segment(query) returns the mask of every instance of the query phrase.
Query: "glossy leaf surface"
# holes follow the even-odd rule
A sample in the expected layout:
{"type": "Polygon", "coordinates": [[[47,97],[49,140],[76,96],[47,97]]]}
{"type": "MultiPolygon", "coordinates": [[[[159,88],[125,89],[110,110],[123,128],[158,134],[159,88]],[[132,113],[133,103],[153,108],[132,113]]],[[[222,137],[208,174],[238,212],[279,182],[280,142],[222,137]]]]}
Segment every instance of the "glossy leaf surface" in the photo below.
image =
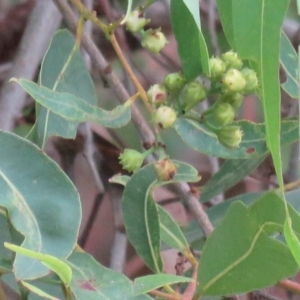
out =
{"type": "Polygon", "coordinates": [[[130,119],[130,107],[123,105],[117,106],[113,111],[106,111],[87,103],[82,99],[68,93],[62,93],[56,92],[27,80],[21,79],[12,79],[23,87],[29,95],[30,95],[39,103],[56,114],[68,120],[80,122],[84,122],[86,121],[98,123],[107,127],[120,127],[127,124],[130,119]]]}
{"type": "MultiPolygon", "coordinates": [[[[75,40],[73,35],[67,30],[59,30],[54,35],[42,63],[39,79],[39,84],[52,90],[58,92],[69,93],[84,100],[87,104],[96,105],[97,101],[95,90],[92,80],[81,55],[80,51],[75,45],[75,40]]],[[[79,123],[75,121],[67,120],[37,104],[37,120],[32,133],[32,138],[39,146],[43,146],[48,138],[52,135],[61,136],[67,138],[75,138],[77,127],[79,123]]]]}
{"type": "Polygon", "coordinates": [[[171,8],[170,7],[171,16],[171,21],[174,34],[177,41],[179,55],[181,59],[184,75],[188,81],[203,73],[209,74],[208,57],[208,53],[206,44],[201,30],[199,10],[199,1],[195,0],[174,0],[170,2],[171,8]]]}
{"type": "MultiPolygon", "coordinates": [[[[285,219],[284,201],[274,193],[267,193],[263,197],[248,208],[240,202],[236,202],[230,206],[228,213],[208,239],[204,247],[200,263],[199,276],[200,285],[197,294],[218,295],[240,293],[262,288],[271,285],[284,278],[291,276],[296,273],[298,268],[290,251],[286,245],[270,236],[275,232],[282,232],[285,219]]],[[[300,219],[298,214],[294,215],[294,222],[300,225],[300,219]]]]}
{"type": "MultiPolygon", "coordinates": [[[[162,263],[160,255],[160,228],[157,207],[152,197],[152,192],[155,184],[160,185],[170,183],[168,182],[158,182],[154,168],[154,164],[148,164],[132,175],[131,179],[127,183],[123,194],[122,207],[126,232],[129,240],[140,256],[148,266],[156,273],[160,273],[162,269],[162,263]]],[[[196,170],[187,164],[177,161],[172,161],[177,167],[177,172],[174,176],[171,182],[182,181],[198,181],[199,178],[196,170]]]]}
{"type": "Polygon", "coordinates": [[[260,95],[263,103],[266,131],[266,142],[273,158],[275,168],[278,179],[279,186],[283,188],[282,168],[281,164],[280,137],[280,90],[278,68],[279,70],[279,55],[281,28],[285,14],[289,4],[289,0],[260,0],[256,1],[246,0],[233,0],[227,1],[217,0],[218,8],[224,31],[230,44],[242,59],[247,59],[251,61],[256,69],[258,74],[260,86],[260,95]]]}
{"type": "MultiPolygon", "coordinates": [[[[240,195],[229,199],[217,205],[210,208],[206,211],[214,227],[218,225],[225,216],[231,204],[237,201],[243,202],[247,206],[252,204],[265,194],[265,192],[255,192],[253,193],[249,193],[240,195]]],[[[195,222],[191,222],[187,227],[183,229],[184,234],[186,238],[190,244],[196,242],[204,237],[203,233],[199,229],[199,225],[195,222]]],[[[285,197],[292,208],[300,214],[300,204],[299,202],[300,192],[297,190],[285,193],[285,197]]],[[[297,231],[300,231],[297,227],[297,231]]]]}
{"type": "MultiPolygon", "coordinates": [[[[78,194],[73,184],[57,165],[37,147],[28,141],[13,134],[0,131],[0,139],[1,143],[0,152],[0,204],[7,209],[9,219],[15,229],[24,236],[24,240],[20,246],[38,252],[55,256],[61,260],[70,254],[76,244],[80,221],[81,221],[81,208],[78,194]]],[[[46,274],[49,270],[37,260],[17,254],[13,266],[16,279],[33,279],[46,274]]]]}
{"type": "MultiPolygon", "coordinates": [[[[204,125],[194,121],[181,118],[178,118],[175,124],[175,128],[177,132],[181,137],[185,143],[195,150],[208,155],[230,159],[240,159],[259,158],[269,152],[266,145],[264,124],[257,124],[246,121],[233,122],[234,124],[239,125],[244,133],[239,148],[231,149],[227,148],[220,144],[215,133],[206,128],[204,125]]],[[[281,141],[282,145],[291,143],[298,140],[298,121],[287,120],[282,122],[281,135],[281,141]]]]}
{"type": "Polygon", "coordinates": [[[70,285],[70,289],[76,299],[81,300],[81,299],[90,300],[112,300],[110,299],[119,300],[144,300],[153,299],[146,295],[134,296],[132,285],[128,278],[124,275],[113,271],[100,265],[91,255],[83,252],[74,252],[68,259],[68,263],[72,269],[73,277],[70,285]]]}
{"type": "Polygon", "coordinates": [[[158,205],[158,209],[160,228],[161,240],[169,246],[182,252],[186,251],[190,251],[189,249],[189,245],[186,240],[181,230],[178,225],[175,221],[165,209],[158,205]]]}

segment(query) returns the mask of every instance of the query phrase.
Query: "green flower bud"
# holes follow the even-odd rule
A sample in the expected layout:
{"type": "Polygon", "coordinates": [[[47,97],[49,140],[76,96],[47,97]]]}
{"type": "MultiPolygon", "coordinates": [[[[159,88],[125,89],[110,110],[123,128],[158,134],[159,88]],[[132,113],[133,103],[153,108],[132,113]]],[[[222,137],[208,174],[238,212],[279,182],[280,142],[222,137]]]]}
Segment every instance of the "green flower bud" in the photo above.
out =
{"type": "Polygon", "coordinates": [[[216,58],[213,57],[209,59],[210,73],[211,71],[211,78],[215,79],[220,78],[222,77],[226,70],[226,64],[220,58],[216,57],[216,58]]]}
{"type": "Polygon", "coordinates": [[[170,107],[166,106],[160,106],[156,111],[154,114],[153,119],[154,122],[163,128],[166,128],[164,129],[171,127],[174,123],[176,121],[177,117],[175,110],[170,107]]]}
{"type": "Polygon", "coordinates": [[[238,109],[241,105],[243,100],[243,95],[240,93],[232,93],[230,94],[220,94],[218,101],[221,102],[229,103],[234,109],[238,109]]]}
{"type": "Polygon", "coordinates": [[[221,58],[224,62],[226,66],[227,70],[228,69],[232,68],[240,70],[241,69],[243,64],[241,60],[236,53],[232,51],[225,52],[227,53],[222,54],[221,58]]]}
{"type": "Polygon", "coordinates": [[[215,131],[218,137],[220,143],[224,146],[228,148],[235,148],[239,147],[240,143],[242,139],[243,132],[241,130],[239,126],[229,126],[225,127],[215,131]]]}
{"type": "Polygon", "coordinates": [[[183,98],[185,105],[184,109],[187,111],[191,110],[191,109],[206,98],[206,90],[203,84],[197,81],[193,81],[193,82],[187,84],[183,92],[183,98]]]}
{"type": "Polygon", "coordinates": [[[140,31],[144,26],[150,22],[150,19],[146,19],[142,13],[137,10],[133,10],[129,15],[125,23],[128,30],[134,33],[140,31]]]}
{"type": "Polygon", "coordinates": [[[149,90],[147,92],[147,96],[150,102],[155,105],[159,105],[165,103],[167,99],[167,91],[165,87],[163,85],[159,84],[154,84],[156,85],[151,86],[149,90]]]}
{"type": "Polygon", "coordinates": [[[224,93],[240,92],[243,91],[246,85],[246,81],[244,78],[244,77],[241,72],[235,69],[231,69],[227,71],[223,77],[222,82],[222,89],[224,93]]]}
{"type": "Polygon", "coordinates": [[[163,83],[167,89],[169,91],[174,94],[179,94],[180,92],[183,88],[186,83],[186,81],[181,71],[176,73],[172,73],[167,75],[165,78],[163,83]]]}
{"type": "Polygon", "coordinates": [[[206,123],[215,127],[223,127],[229,124],[233,121],[235,115],[235,111],[233,107],[230,104],[226,103],[216,103],[212,108],[209,113],[204,115],[204,119],[206,123]]]}
{"type": "Polygon", "coordinates": [[[247,92],[255,91],[257,89],[258,85],[258,79],[255,71],[251,69],[247,68],[245,68],[241,70],[242,76],[243,74],[245,81],[246,79],[246,85],[244,89],[247,92]]]}
{"type": "Polygon", "coordinates": [[[165,160],[160,160],[156,162],[155,166],[155,170],[157,177],[158,180],[161,181],[168,181],[172,179],[176,173],[177,169],[174,163],[168,159],[163,159],[165,160]]]}
{"type": "Polygon", "coordinates": [[[120,162],[124,169],[130,172],[134,172],[140,169],[145,158],[145,156],[141,153],[135,150],[131,149],[125,149],[124,151],[119,157],[120,162]]]}
{"type": "Polygon", "coordinates": [[[149,29],[144,33],[142,38],[141,45],[145,48],[146,48],[152,52],[159,54],[160,51],[164,48],[168,41],[167,40],[163,33],[162,33],[160,27],[159,29],[152,30],[154,29],[149,29]]]}

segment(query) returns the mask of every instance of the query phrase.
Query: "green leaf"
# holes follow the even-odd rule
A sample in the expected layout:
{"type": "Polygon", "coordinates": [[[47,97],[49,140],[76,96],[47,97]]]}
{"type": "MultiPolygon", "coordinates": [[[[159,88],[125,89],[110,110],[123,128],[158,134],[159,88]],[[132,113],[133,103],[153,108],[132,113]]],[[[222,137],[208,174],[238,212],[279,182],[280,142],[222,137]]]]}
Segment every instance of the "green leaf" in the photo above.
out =
{"type": "MultiPolygon", "coordinates": [[[[262,191],[258,192],[244,194],[228,199],[225,201],[208,209],[206,212],[208,214],[209,218],[215,228],[222,220],[223,220],[227,212],[230,205],[238,200],[248,206],[256,201],[266,193],[262,191]]],[[[300,203],[299,201],[300,193],[299,189],[294,191],[290,191],[285,194],[286,199],[290,205],[289,208],[289,212],[292,216],[293,222],[293,226],[297,232],[300,232],[300,228],[298,228],[298,223],[296,222],[297,218],[297,212],[293,213],[292,208],[300,214],[300,203]]],[[[204,237],[203,233],[199,229],[199,225],[195,222],[192,221],[183,231],[185,236],[189,243],[189,244],[194,243],[198,240],[202,239],[204,237]]]]}
{"type": "Polygon", "coordinates": [[[193,281],[192,279],[187,277],[179,276],[168,274],[156,274],[152,275],[149,275],[141,277],[135,279],[133,287],[133,291],[134,295],[137,295],[144,294],[152,290],[154,290],[165,285],[173,284],[183,282],[189,282],[193,281]]]}
{"type": "Polygon", "coordinates": [[[290,216],[288,216],[284,224],[284,235],[288,245],[299,267],[300,267],[300,244],[299,240],[292,227],[292,222],[290,216]]]}
{"type": "Polygon", "coordinates": [[[110,112],[89,104],[82,99],[78,98],[72,94],[55,92],[45,87],[37,85],[33,82],[23,79],[11,79],[21,85],[26,92],[30,95],[39,103],[58,115],[68,120],[82,122],[88,121],[97,123],[107,127],[120,127],[127,124],[130,119],[130,107],[123,105],[118,106],[110,112]]]}
{"type": "Polygon", "coordinates": [[[170,4],[171,22],[174,34],[177,41],[179,55],[181,59],[184,75],[187,80],[192,80],[203,72],[209,75],[208,54],[207,47],[201,30],[199,10],[199,0],[172,0],[170,4]]]}
{"type": "Polygon", "coordinates": [[[64,262],[53,256],[37,252],[15,245],[8,243],[4,243],[4,246],[8,249],[22,255],[36,259],[42,262],[49,269],[57,274],[65,285],[69,285],[70,282],[72,277],[72,272],[70,267],[64,262]]]}
{"type": "Polygon", "coordinates": [[[280,101],[279,78],[278,70],[279,68],[279,49],[281,28],[285,14],[288,8],[289,0],[261,0],[253,2],[252,0],[232,0],[228,1],[216,0],[224,30],[229,42],[242,59],[246,59],[251,60],[258,73],[259,81],[261,86],[260,93],[264,108],[265,123],[266,129],[266,142],[271,152],[280,187],[283,187],[282,168],[280,154],[280,101]]]}
{"type": "Polygon", "coordinates": [[[132,286],[128,278],[124,275],[113,271],[100,265],[91,255],[83,252],[74,252],[68,259],[67,263],[69,264],[72,269],[73,276],[70,285],[70,289],[76,299],[93,300],[112,300],[110,299],[119,300],[133,300],[132,286]]]}
{"type": "Polygon", "coordinates": [[[222,165],[218,172],[207,182],[201,190],[201,197],[200,199],[203,203],[208,201],[219,194],[233,186],[241,180],[259,166],[265,158],[265,155],[255,159],[246,159],[226,160],[222,165]]]}
{"type": "Polygon", "coordinates": [[[22,285],[30,291],[39,296],[45,298],[43,299],[57,300],[61,300],[58,298],[54,297],[43,291],[37,287],[24,281],[21,281],[22,285]]]}
{"type": "MultiPolygon", "coordinates": [[[[3,132],[0,131],[0,140],[1,144],[0,151],[0,205],[6,208],[7,212],[8,218],[15,229],[24,236],[24,240],[20,246],[31,250],[54,256],[60,259],[67,257],[71,252],[76,244],[81,217],[81,207],[78,193],[72,182],[50,158],[37,147],[28,141],[11,133],[3,132]]],[[[16,254],[13,268],[15,276],[19,280],[33,279],[45,275],[49,270],[36,260],[16,254]]]]}
{"type": "Polygon", "coordinates": [[[160,255],[160,239],[158,215],[157,208],[151,196],[151,187],[156,180],[156,176],[153,164],[149,164],[133,174],[131,178],[126,185],[123,193],[122,204],[122,208],[127,236],[129,240],[139,255],[144,261],[154,272],[159,273],[162,271],[162,263],[160,255]]]}
{"type": "Polygon", "coordinates": [[[298,63],[298,56],[293,46],[288,38],[284,32],[281,33],[280,54],[280,61],[282,66],[285,71],[287,78],[286,82],[281,85],[285,92],[291,96],[293,98],[298,98],[299,92],[299,87],[297,75],[298,69],[297,67],[298,63]]]}
{"type": "MultiPolygon", "coordinates": [[[[239,148],[231,149],[227,148],[220,144],[215,133],[211,131],[203,125],[194,121],[182,118],[178,118],[175,124],[175,129],[185,143],[196,151],[212,156],[221,157],[227,159],[241,159],[258,158],[268,153],[268,149],[266,145],[264,124],[257,124],[246,121],[235,122],[232,124],[240,126],[243,132],[243,137],[241,142],[239,148]]],[[[282,121],[281,136],[281,141],[282,145],[288,144],[298,140],[299,138],[298,122],[292,120],[282,121]]]]}
{"type": "Polygon", "coordinates": [[[172,161],[177,167],[177,171],[172,180],[167,182],[157,182],[156,174],[154,168],[154,164],[149,164],[138,171],[134,173],[126,185],[123,195],[122,204],[122,209],[124,217],[124,222],[128,238],[131,243],[139,255],[150,268],[156,273],[160,273],[162,269],[162,263],[160,255],[160,230],[157,207],[152,198],[152,191],[155,185],[160,185],[180,181],[198,181],[199,178],[196,170],[189,165],[178,161],[172,161]]]}
{"type": "Polygon", "coordinates": [[[161,206],[157,205],[159,217],[160,228],[161,240],[169,246],[182,252],[189,251],[189,245],[186,240],[181,230],[178,225],[170,215],[161,206]]]}
{"type": "MultiPolygon", "coordinates": [[[[57,92],[64,92],[72,94],[79,98],[83,99],[91,105],[97,105],[97,100],[95,90],[92,80],[81,55],[80,51],[75,44],[74,36],[67,30],[59,30],[54,35],[42,63],[41,70],[39,77],[39,83],[44,86],[57,92]]],[[[36,106],[37,119],[30,136],[33,141],[43,148],[47,139],[52,135],[61,136],[65,138],[75,138],[78,122],[67,120],[53,113],[38,104],[36,106]]]]}
{"type": "MultiPolygon", "coordinates": [[[[276,194],[271,192],[266,194],[256,202],[248,208],[240,202],[236,202],[231,205],[226,216],[208,239],[205,244],[201,258],[198,278],[200,285],[196,294],[219,295],[242,293],[263,288],[274,284],[284,278],[292,276],[296,273],[298,268],[290,251],[286,245],[270,236],[275,232],[282,232],[286,214],[283,200],[276,194]]],[[[295,219],[300,222],[298,214],[295,219]]]]}

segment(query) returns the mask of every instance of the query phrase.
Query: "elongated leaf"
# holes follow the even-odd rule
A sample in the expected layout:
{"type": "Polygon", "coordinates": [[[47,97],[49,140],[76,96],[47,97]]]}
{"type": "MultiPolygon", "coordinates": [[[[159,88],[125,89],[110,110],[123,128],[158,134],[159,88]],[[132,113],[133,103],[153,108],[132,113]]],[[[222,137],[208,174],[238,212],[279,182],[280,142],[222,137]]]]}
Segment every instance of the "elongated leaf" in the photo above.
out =
{"type": "Polygon", "coordinates": [[[37,287],[24,281],[21,281],[22,285],[30,291],[45,299],[56,300],[61,300],[57,298],[52,296],[47,293],[43,291],[37,287]]]}
{"type": "Polygon", "coordinates": [[[152,290],[156,289],[165,285],[178,283],[183,282],[191,282],[192,280],[191,278],[179,276],[168,274],[155,274],[153,275],[149,275],[145,276],[135,279],[133,287],[133,291],[134,295],[137,295],[144,294],[152,290]]]}
{"type": "Polygon", "coordinates": [[[223,163],[220,169],[205,185],[201,191],[201,199],[200,197],[201,202],[205,202],[220,194],[224,191],[233,186],[254,170],[254,169],[258,167],[265,158],[264,155],[256,159],[242,160],[243,159],[232,160],[228,160],[223,163]]]}
{"type": "MultiPolygon", "coordinates": [[[[124,222],[128,238],[137,252],[147,265],[156,273],[160,273],[162,269],[162,263],[160,255],[160,231],[157,207],[152,198],[152,190],[157,181],[156,174],[154,168],[154,164],[149,164],[135,173],[127,183],[123,195],[122,204],[122,208],[124,216],[124,222]]],[[[171,182],[182,181],[198,181],[199,178],[196,170],[187,164],[177,161],[172,161],[177,167],[177,171],[171,182]]],[[[165,185],[170,182],[164,182],[165,185]]]]}
{"type": "Polygon", "coordinates": [[[68,259],[68,263],[72,269],[73,276],[71,281],[70,288],[76,299],[95,300],[95,299],[100,300],[129,300],[133,299],[132,287],[128,278],[122,274],[113,271],[100,265],[93,257],[86,253],[79,253],[74,252],[68,259]]]}
{"type": "Polygon", "coordinates": [[[171,21],[174,34],[177,41],[179,55],[181,59],[184,75],[188,81],[193,79],[203,72],[209,75],[208,54],[207,47],[201,30],[199,10],[199,1],[195,0],[174,0],[170,2],[171,8],[171,21]]]}
{"type": "MultiPolygon", "coordinates": [[[[236,202],[230,206],[229,210],[225,218],[214,231],[205,244],[201,258],[199,272],[199,277],[200,285],[197,291],[198,295],[204,294],[211,295],[219,295],[241,293],[256,289],[260,289],[273,284],[282,279],[293,275],[297,272],[298,268],[290,251],[286,245],[268,236],[275,232],[282,232],[285,219],[284,201],[274,193],[267,193],[263,197],[248,208],[240,202],[236,202]]],[[[297,215],[295,221],[300,224],[299,214],[297,215]]]]}
{"type": "MultiPolygon", "coordinates": [[[[295,225],[291,218],[291,216],[287,210],[286,222],[285,220],[284,229],[285,238],[290,249],[293,255],[299,266],[300,266],[300,254],[299,256],[300,246],[299,237],[297,237],[294,231],[295,225]]],[[[299,71],[300,67],[300,58],[299,56],[298,63],[298,83],[300,79],[299,71]]],[[[298,97],[300,100],[300,89],[298,92],[298,97]]],[[[300,49],[300,47],[298,47],[298,52],[300,49]]],[[[300,118],[299,120],[299,125],[300,123],[300,118]]]]}
{"type": "MultiPolygon", "coordinates": [[[[244,121],[235,122],[234,124],[240,126],[243,131],[243,137],[239,147],[234,149],[229,149],[220,144],[215,133],[211,131],[201,124],[191,120],[178,118],[175,124],[175,128],[177,132],[181,137],[185,143],[195,150],[208,155],[230,159],[241,159],[258,158],[268,153],[268,149],[266,145],[264,124],[255,124],[250,122],[244,121]]],[[[289,120],[282,122],[281,139],[282,145],[290,143],[299,139],[298,122],[289,120]]]]}
{"type": "Polygon", "coordinates": [[[298,68],[297,70],[298,60],[298,56],[293,46],[288,38],[284,32],[281,33],[280,56],[280,61],[282,66],[285,71],[287,78],[286,82],[281,85],[284,90],[288,94],[293,98],[298,98],[299,92],[299,86],[297,76],[298,68]]]}
{"type": "Polygon", "coordinates": [[[98,123],[107,127],[120,127],[127,124],[130,119],[130,107],[123,105],[117,106],[113,111],[106,111],[94,106],[90,105],[83,100],[72,95],[72,94],[55,92],[45,87],[36,84],[30,81],[22,79],[12,79],[22,86],[26,91],[30,95],[39,103],[58,115],[68,120],[80,122],[88,121],[98,123]]]}
{"type": "MultiPolygon", "coordinates": [[[[72,34],[67,30],[60,30],[55,33],[42,63],[39,81],[41,85],[57,92],[63,92],[72,94],[77,97],[83,99],[87,103],[96,106],[97,100],[95,90],[91,77],[81,56],[80,50],[75,45],[75,40],[72,34]]],[[[49,136],[53,135],[62,136],[66,138],[75,138],[78,122],[67,120],[49,111],[45,108],[38,105],[36,107],[37,115],[37,119],[30,137],[42,148],[49,136]]]]}
{"type": "Polygon", "coordinates": [[[281,28],[283,20],[289,4],[289,0],[260,0],[254,2],[250,0],[233,0],[227,1],[217,0],[218,7],[224,30],[229,42],[242,58],[252,60],[257,70],[261,87],[260,93],[264,108],[265,123],[266,129],[266,141],[272,155],[277,176],[280,187],[283,187],[282,171],[280,153],[280,102],[279,79],[278,68],[279,70],[279,48],[281,28]]]}
{"type": "Polygon", "coordinates": [[[52,271],[56,273],[60,278],[65,285],[69,285],[70,282],[72,277],[72,272],[70,267],[64,262],[50,255],[40,253],[21,247],[8,243],[4,243],[4,246],[8,249],[22,255],[36,259],[40,261],[47,267],[52,271]]]}
{"type": "Polygon", "coordinates": [[[169,246],[182,252],[189,251],[189,245],[186,240],[183,234],[178,225],[174,220],[162,207],[158,205],[158,209],[160,228],[161,240],[169,246]]]}
{"type": "MultiPolygon", "coordinates": [[[[62,259],[69,255],[76,244],[81,216],[81,208],[78,193],[72,183],[56,164],[37,147],[28,141],[13,134],[0,131],[0,139],[1,143],[0,152],[0,205],[6,208],[10,222],[25,238],[21,246],[28,249],[57,257],[58,259],[62,259]]],[[[34,279],[47,273],[48,269],[36,260],[17,254],[13,265],[16,278],[21,280],[30,279],[34,279]]]]}

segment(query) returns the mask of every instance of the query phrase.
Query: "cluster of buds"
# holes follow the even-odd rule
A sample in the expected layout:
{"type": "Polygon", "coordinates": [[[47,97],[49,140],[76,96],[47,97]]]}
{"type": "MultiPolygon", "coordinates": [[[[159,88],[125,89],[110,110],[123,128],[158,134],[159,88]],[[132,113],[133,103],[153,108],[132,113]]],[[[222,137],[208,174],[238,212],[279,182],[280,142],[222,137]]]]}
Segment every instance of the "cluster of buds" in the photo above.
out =
{"type": "Polygon", "coordinates": [[[247,67],[243,68],[243,63],[236,53],[232,51],[229,51],[223,54],[222,54],[221,58],[216,57],[212,57],[209,61],[210,69],[211,72],[210,77],[213,86],[221,85],[221,95],[219,96],[228,95],[235,97],[236,93],[246,94],[248,93],[255,92],[258,87],[258,79],[255,71],[247,67]]]}
{"type": "Polygon", "coordinates": [[[156,29],[149,29],[145,31],[144,28],[150,21],[150,19],[146,19],[144,13],[138,10],[135,10],[130,13],[125,22],[127,30],[128,30],[134,33],[140,33],[142,38],[141,43],[143,47],[156,54],[159,54],[160,52],[165,46],[168,42],[164,34],[162,33],[160,28],[156,29]]]}
{"type": "Polygon", "coordinates": [[[186,83],[186,81],[181,72],[177,72],[179,73],[174,73],[167,75],[163,82],[164,83],[152,85],[147,92],[147,96],[149,101],[155,109],[152,118],[155,124],[157,124],[161,128],[165,129],[171,127],[175,122],[177,118],[177,114],[173,107],[169,103],[170,97],[178,94],[182,90],[186,83]]]}
{"type": "Polygon", "coordinates": [[[188,83],[181,72],[176,73],[172,73],[167,75],[161,84],[156,84],[150,87],[147,93],[148,99],[151,104],[156,108],[155,112],[153,116],[153,121],[162,128],[168,128],[172,126],[175,122],[177,118],[177,114],[176,111],[187,112],[189,111],[199,103],[205,99],[207,93],[206,89],[202,83],[196,80],[188,83]],[[180,110],[177,102],[177,108],[176,110],[173,108],[174,104],[173,98],[181,99],[180,110]]]}
{"type": "Polygon", "coordinates": [[[255,91],[258,87],[258,79],[255,71],[249,68],[243,67],[243,62],[234,51],[228,51],[219,58],[217,57],[212,57],[209,61],[211,86],[218,91],[217,100],[212,106],[203,113],[202,117],[202,121],[217,134],[220,143],[229,148],[235,148],[239,146],[242,138],[242,132],[239,127],[231,124],[234,120],[235,112],[241,105],[243,100],[244,95],[255,91]]]}

